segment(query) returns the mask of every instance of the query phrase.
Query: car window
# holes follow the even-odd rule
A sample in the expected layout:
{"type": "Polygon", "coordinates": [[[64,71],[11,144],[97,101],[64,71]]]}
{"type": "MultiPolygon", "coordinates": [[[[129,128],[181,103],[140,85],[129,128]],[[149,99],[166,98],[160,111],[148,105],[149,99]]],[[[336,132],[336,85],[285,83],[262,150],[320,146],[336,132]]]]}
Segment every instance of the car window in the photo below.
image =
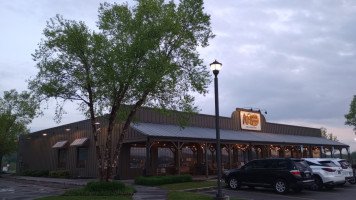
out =
{"type": "Polygon", "coordinates": [[[289,168],[289,162],[285,160],[273,160],[271,163],[270,167],[275,169],[279,168],[277,169],[282,169],[289,168]]]}
{"type": "Polygon", "coordinates": [[[309,166],[321,166],[321,164],[313,163],[315,162],[306,161],[309,166]]]}
{"type": "Polygon", "coordinates": [[[350,165],[347,161],[341,160],[343,161],[339,161],[340,165],[343,167],[349,167],[350,165]]]}
{"type": "Polygon", "coordinates": [[[309,166],[307,162],[303,160],[294,160],[295,166],[296,166],[298,170],[303,170],[301,171],[307,170],[309,166]]]}
{"type": "Polygon", "coordinates": [[[281,160],[279,161],[278,162],[278,168],[285,169],[289,167],[289,162],[285,160],[281,160]]]}
{"type": "Polygon", "coordinates": [[[331,167],[337,167],[337,165],[331,161],[319,161],[320,164],[324,166],[331,167]]]}
{"type": "Polygon", "coordinates": [[[253,168],[265,168],[265,162],[261,160],[256,160],[258,161],[253,162],[252,167],[253,168]]]}

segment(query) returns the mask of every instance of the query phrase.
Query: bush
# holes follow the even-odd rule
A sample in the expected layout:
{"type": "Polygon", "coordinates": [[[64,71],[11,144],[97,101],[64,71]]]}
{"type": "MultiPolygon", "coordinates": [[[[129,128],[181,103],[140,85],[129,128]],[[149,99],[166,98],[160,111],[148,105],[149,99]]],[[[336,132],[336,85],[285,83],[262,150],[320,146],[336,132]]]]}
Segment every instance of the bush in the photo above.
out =
{"type": "Polygon", "coordinates": [[[159,185],[175,183],[187,182],[191,182],[192,180],[192,176],[190,175],[169,175],[167,176],[159,176],[143,177],[139,177],[135,179],[135,184],[151,186],[155,186],[159,185]]]}
{"type": "Polygon", "coordinates": [[[121,181],[105,182],[91,181],[87,183],[87,184],[84,188],[84,190],[91,192],[106,191],[114,192],[123,190],[126,187],[124,183],[120,182],[121,181]]]}
{"type": "Polygon", "coordinates": [[[49,173],[49,177],[54,178],[69,178],[70,175],[68,170],[57,170],[53,171],[50,171],[49,173]]]}
{"type": "Polygon", "coordinates": [[[49,171],[47,170],[27,170],[23,171],[20,175],[25,176],[42,177],[48,177],[49,173],[49,171]]]}
{"type": "Polygon", "coordinates": [[[104,182],[92,181],[87,183],[87,184],[84,188],[80,189],[69,190],[64,193],[63,196],[107,196],[126,195],[131,195],[135,192],[135,188],[125,186],[125,184],[119,181],[108,182],[104,182]]]}

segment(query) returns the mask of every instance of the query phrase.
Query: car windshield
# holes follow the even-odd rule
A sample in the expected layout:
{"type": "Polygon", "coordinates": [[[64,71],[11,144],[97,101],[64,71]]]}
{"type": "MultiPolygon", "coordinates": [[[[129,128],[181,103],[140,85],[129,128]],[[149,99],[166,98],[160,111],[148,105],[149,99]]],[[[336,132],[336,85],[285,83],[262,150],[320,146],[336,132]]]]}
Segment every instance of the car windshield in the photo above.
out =
{"type": "Polygon", "coordinates": [[[324,166],[331,167],[336,167],[338,166],[331,161],[320,161],[318,162],[324,166]]]}
{"type": "Polygon", "coordinates": [[[294,160],[294,162],[298,170],[304,171],[308,169],[309,166],[306,161],[302,160],[294,160]]]}

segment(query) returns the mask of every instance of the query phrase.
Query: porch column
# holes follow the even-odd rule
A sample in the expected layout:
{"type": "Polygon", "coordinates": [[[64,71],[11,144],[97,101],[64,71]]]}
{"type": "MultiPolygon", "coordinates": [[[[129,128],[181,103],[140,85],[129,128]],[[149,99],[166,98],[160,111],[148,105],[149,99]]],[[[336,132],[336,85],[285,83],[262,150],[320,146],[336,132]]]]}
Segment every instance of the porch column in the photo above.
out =
{"type": "Polygon", "coordinates": [[[331,158],[334,158],[334,146],[332,146],[331,149],[331,158]]]}
{"type": "Polygon", "coordinates": [[[178,169],[178,174],[181,174],[181,149],[184,144],[183,142],[172,142],[175,147],[177,150],[177,159],[178,167],[177,165],[178,169]]]}
{"type": "Polygon", "coordinates": [[[308,148],[309,152],[309,157],[312,158],[313,158],[313,150],[311,145],[309,145],[309,150],[308,148]]]}
{"type": "Polygon", "coordinates": [[[303,149],[303,145],[300,145],[301,153],[301,158],[305,157],[304,156],[303,152],[304,150],[303,149]]]}
{"type": "Polygon", "coordinates": [[[149,140],[151,139],[147,138],[146,143],[146,159],[145,168],[143,174],[145,176],[149,176],[151,174],[150,172],[151,168],[150,170],[151,165],[150,150],[152,146],[154,143],[149,140]]]}
{"type": "Polygon", "coordinates": [[[344,148],[340,147],[342,148],[339,148],[340,155],[340,159],[342,159],[342,149],[344,148]]]}
{"type": "Polygon", "coordinates": [[[320,149],[320,158],[323,158],[323,146],[321,146],[320,149]]]}
{"type": "Polygon", "coordinates": [[[346,148],[348,156],[348,160],[350,161],[351,165],[353,165],[353,159],[351,157],[350,151],[350,147],[349,146],[347,147],[346,148]]]}
{"type": "Polygon", "coordinates": [[[208,171],[209,173],[208,162],[208,155],[207,150],[208,152],[208,145],[210,144],[206,143],[205,147],[204,145],[205,159],[205,168],[206,172],[205,175],[206,173],[206,177],[207,179],[209,174],[208,171]]]}

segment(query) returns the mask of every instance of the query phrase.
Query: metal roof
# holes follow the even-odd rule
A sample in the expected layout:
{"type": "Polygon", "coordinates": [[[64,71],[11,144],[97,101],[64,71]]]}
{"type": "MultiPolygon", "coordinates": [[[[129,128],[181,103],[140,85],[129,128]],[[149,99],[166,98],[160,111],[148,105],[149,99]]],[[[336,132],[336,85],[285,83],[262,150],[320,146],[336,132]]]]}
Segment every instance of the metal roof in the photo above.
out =
{"type": "MultiPolygon", "coordinates": [[[[350,145],[348,145],[335,141],[330,140],[320,137],[303,136],[295,135],[279,134],[259,132],[243,131],[220,129],[220,138],[222,142],[247,142],[270,143],[275,143],[298,144],[310,144],[324,146],[339,146],[346,147],[350,145]]],[[[177,125],[158,124],[148,123],[132,123],[131,126],[134,129],[145,135],[149,136],[158,137],[170,137],[184,139],[201,139],[212,140],[216,139],[216,130],[210,128],[192,127],[190,126],[182,128],[177,125]]]]}
{"type": "Polygon", "coordinates": [[[89,139],[86,137],[84,138],[75,139],[70,145],[71,146],[84,146],[86,141],[89,139]]]}
{"type": "Polygon", "coordinates": [[[55,144],[51,147],[53,148],[64,148],[66,145],[68,141],[66,140],[62,141],[59,141],[55,144]]]}

